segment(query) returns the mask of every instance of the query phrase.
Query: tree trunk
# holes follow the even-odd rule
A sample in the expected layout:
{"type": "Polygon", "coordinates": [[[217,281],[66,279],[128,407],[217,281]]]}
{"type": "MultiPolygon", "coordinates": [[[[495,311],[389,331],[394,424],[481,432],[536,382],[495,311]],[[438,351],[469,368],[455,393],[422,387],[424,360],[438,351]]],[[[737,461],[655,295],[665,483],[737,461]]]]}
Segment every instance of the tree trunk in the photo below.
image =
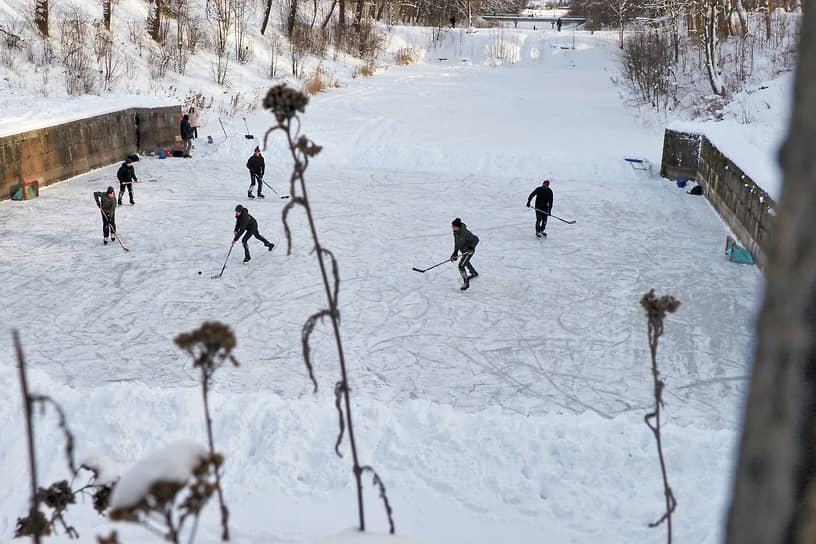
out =
{"type": "Polygon", "coordinates": [[[361,32],[361,27],[363,6],[364,0],[357,0],[356,2],[354,20],[353,25],[354,31],[356,36],[359,36],[361,32]]]}
{"type": "Polygon", "coordinates": [[[738,16],[740,23],[740,34],[743,38],[749,34],[749,30],[748,23],[743,4],[742,0],[733,0],[733,5],[736,12],[738,16]]]}
{"type": "Polygon", "coordinates": [[[272,0],[267,0],[266,3],[261,29],[260,32],[263,36],[267,27],[271,10],[272,4],[272,0]]]}
{"type": "Polygon", "coordinates": [[[768,0],[767,5],[767,10],[765,15],[766,37],[766,41],[770,42],[772,35],[772,22],[771,20],[772,14],[775,8],[775,4],[773,0],[768,0]]]}
{"type": "Polygon", "coordinates": [[[757,326],[757,340],[750,391],[747,400],[744,425],[726,531],[726,544],[811,544],[816,541],[816,428],[813,423],[816,412],[816,267],[812,265],[816,257],[816,213],[816,193],[813,189],[816,167],[812,146],[816,138],[816,73],[812,68],[812,59],[816,57],[816,13],[806,9],[803,15],[798,53],[799,57],[788,136],[780,154],[784,177],[784,185],[768,247],[765,295],[757,326]]]}
{"type": "Polygon", "coordinates": [[[293,34],[297,15],[298,4],[298,0],[290,0],[289,11],[287,18],[286,28],[287,34],[290,38],[293,34]]]}
{"type": "Polygon", "coordinates": [[[159,42],[161,41],[161,28],[162,6],[162,0],[152,0],[151,5],[150,3],[147,24],[147,29],[149,34],[154,41],[159,42]]]}
{"type": "Polygon", "coordinates": [[[35,25],[42,36],[47,38],[49,35],[49,4],[48,0],[36,0],[35,9],[35,25]]]}
{"type": "Polygon", "coordinates": [[[111,17],[112,5],[111,0],[103,0],[102,5],[103,15],[102,13],[103,24],[106,30],[110,33],[111,17]]]}
{"type": "Polygon", "coordinates": [[[334,9],[337,4],[337,0],[332,0],[332,2],[329,10],[322,24],[321,25],[321,29],[325,29],[328,24],[330,21],[333,14],[334,9]]]}
{"type": "Polygon", "coordinates": [[[707,8],[707,14],[705,18],[703,33],[704,38],[705,60],[708,78],[712,91],[719,96],[725,96],[725,87],[719,72],[716,54],[717,38],[717,2],[709,0],[710,4],[707,8]]]}

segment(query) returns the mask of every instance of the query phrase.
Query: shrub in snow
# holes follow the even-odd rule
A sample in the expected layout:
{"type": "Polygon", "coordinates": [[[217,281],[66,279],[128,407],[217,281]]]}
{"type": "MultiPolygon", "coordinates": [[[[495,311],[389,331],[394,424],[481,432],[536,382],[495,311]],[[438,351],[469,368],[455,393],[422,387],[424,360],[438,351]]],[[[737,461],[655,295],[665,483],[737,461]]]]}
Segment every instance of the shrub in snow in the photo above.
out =
{"type": "Polygon", "coordinates": [[[656,522],[650,523],[648,527],[656,527],[666,520],[667,525],[667,542],[670,544],[672,540],[671,516],[676,507],[677,502],[668,483],[666,467],[662,447],[660,419],[660,408],[663,404],[662,393],[665,383],[660,379],[656,361],[656,356],[659,338],[663,333],[663,322],[666,312],[674,313],[681,303],[668,294],[657,299],[652,288],[648,293],[643,296],[640,303],[646,312],[648,324],[648,335],[651,357],[651,363],[654,386],[655,406],[654,410],[645,416],[645,422],[655,436],[664,486],[664,494],[666,506],[666,512],[656,522]]]}
{"type": "Polygon", "coordinates": [[[48,396],[31,394],[28,390],[23,354],[17,331],[13,333],[19,366],[21,389],[24,400],[32,494],[29,515],[16,520],[15,537],[32,536],[35,543],[40,541],[40,537],[45,536],[57,531],[57,523],[71,538],[79,538],[79,533],[65,521],[64,515],[69,505],[76,503],[76,496],[81,493],[91,495],[95,509],[101,513],[107,508],[108,498],[118,476],[115,466],[106,458],[96,453],[85,458],[77,469],[73,450],[74,438],[68,427],[64,411],[58,403],[48,396]],[[65,436],[65,456],[73,480],[81,469],[91,470],[93,477],[83,486],[75,490],[67,479],[55,482],[47,488],[37,487],[35,447],[33,433],[33,409],[38,404],[43,412],[49,404],[56,412],[59,419],[58,423],[65,436]],[[50,508],[51,512],[47,515],[40,510],[40,504],[50,508]]]}
{"type": "MultiPolygon", "coordinates": [[[[217,455],[215,451],[212,429],[212,422],[209,411],[208,392],[215,371],[228,361],[237,367],[238,363],[231,353],[236,344],[235,336],[228,326],[218,322],[204,322],[200,328],[188,333],[179,334],[174,340],[177,346],[188,353],[193,359],[193,366],[200,369],[200,376],[210,457],[214,459],[217,455]]],[[[229,512],[224,500],[218,469],[222,463],[218,462],[214,467],[215,488],[218,493],[222,522],[222,540],[229,540],[229,533],[228,524],[229,512]]]]}
{"type": "Polygon", "coordinates": [[[302,328],[302,347],[305,364],[316,393],[318,387],[310,357],[310,337],[318,320],[328,319],[331,323],[337,347],[341,379],[335,384],[335,405],[338,412],[339,432],[335,445],[335,453],[342,458],[339,448],[347,427],[358,499],[359,529],[364,532],[365,528],[362,489],[362,474],[369,471],[373,476],[373,484],[378,488],[385,507],[390,527],[390,533],[395,533],[391,509],[382,480],[373,468],[359,463],[352,422],[348,380],[343,349],[339,329],[340,316],[338,307],[339,279],[338,263],[331,252],[320,244],[306,189],[304,174],[310,159],[321,151],[321,147],[299,133],[300,121],[298,112],[303,113],[309,100],[308,95],[283,85],[277,85],[269,90],[263,102],[264,107],[270,110],[278,122],[264,134],[264,149],[271,133],[279,129],[284,133],[294,163],[289,188],[292,198],[282,210],[282,219],[287,241],[287,256],[292,252],[292,234],[287,221],[288,215],[294,207],[299,206],[305,210],[317,257],[328,306],[311,315],[302,328]],[[331,281],[329,277],[329,263],[331,267],[331,281]]]}
{"type": "MultiPolygon", "coordinates": [[[[224,461],[220,454],[212,454],[200,443],[190,440],[179,440],[141,460],[124,475],[114,489],[111,499],[110,519],[134,522],[172,542],[177,543],[186,520],[193,519],[193,534],[189,535],[192,543],[198,517],[217,487],[214,476],[224,461]]],[[[112,534],[108,539],[115,538],[112,534]]]]}

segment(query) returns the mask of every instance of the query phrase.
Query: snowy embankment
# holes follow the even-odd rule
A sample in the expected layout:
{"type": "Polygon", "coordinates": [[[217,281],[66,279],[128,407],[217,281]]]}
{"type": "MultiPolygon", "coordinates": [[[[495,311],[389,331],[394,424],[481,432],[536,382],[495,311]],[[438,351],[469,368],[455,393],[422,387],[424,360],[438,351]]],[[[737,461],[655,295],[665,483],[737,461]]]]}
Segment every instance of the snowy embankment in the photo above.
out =
{"type": "MultiPolygon", "coordinates": [[[[673,525],[676,542],[719,543],[751,350],[753,317],[762,279],[757,269],[730,264],[721,253],[727,230],[708,204],[667,182],[631,169],[622,157],[635,155],[659,161],[663,127],[639,122],[620,102],[609,80],[615,47],[601,35],[572,35],[520,30],[453,37],[449,49],[425,55],[426,63],[390,69],[313,98],[303,117],[302,132],[324,148],[305,173],[321,241],[339,261],[341,329],[350,375],[354,421],[361,461],[374,467],[386,485],[399,536],[418,543],[665,542],[665,530],[646,527],[662,515],[663,494],[654,439],[642,420],[653,404],[645,317],[637,301],[651,288],[681,300],[680,311],[668,317],[658,356],[666,390],[664,451],[678,508],[673,525]],[[450,219],[460,216],[481,239],[474,264],[482,275],[462,294],[453,264],[419,275],[410,267],[431,265],[451,255],[450,219]],[[526,197],[545,177],[552,180],[556,215],[577,221],[571,226],[550,219],[547,240],[536,239],[526,197]],[[487,62],[499,39],[518,50],[513,63],[487,62]]],[[[219,369],[210,397],[216,447],[226,457],[224,487],[235,542],[355,541],[355,498],[348,447],[342,460],[332,453],[338,426],[331,393],[338,374],[330,328],[320,324],[311,338],[320,392],[314,396],[301,357],[300,332],[305,319],[326,304],[300,212],[290,215],[295,239],[291,257],[282,246],[269,254],[251,240],[253,260],[242,266],[240,245],[235,247],[223,279],[208,279],[221,267],[231,239],[234,204],[247,204],[268,239],[285,244],[280,219],[282,199],[248,200],[245,162],[272,120],[266,111],[247,116],[252,139],[233,121],[225,139],[215,118],[206,120],[192,160],[145,158],[137,164],[136,206],[119,208],[116,222],[131,251],[101,244],[100,223],[90,194],[111,184],[116,165],[46,188],[35,201],[0,203],[0,271],[3,276],[1,322],[20,328],[33,391],[49,394],[65,408],[80,452],[91,446],[117,463],[121,473],[177,437],[206,442],[197,373],[171,340],[209,320],[221,320],[235,329],[239,367],[219,369]]],[[[11,363],[0,367],[0,386],[10,394],[0,411],[4,436],[0,453],[0,539],[9,539],[27,504],[27,469],[16,370],[11,363]]],[[[45,483],[66,477],[59,432],[51,417],[37,417],[40,480],[45,483]]],[[[278,135],[272,135],[266,153],[268,182],[284,193],[290,164],[278,135]]],[[[115,526],[84,504],[72,506],[67,516],[86,540],[115,526]]],[[[366,481],[367,528],[383,534],[388,528],[375,488],[366,481]]],[[[220,533],[217,506],[210,504],[201,521],[200,542],[216,542],[220,533]]],[[[152,536],[139,528],[116,523],[122,542],[150,542],[152,536]]],[[[13,361],[10,334],[0,335],[0,349],[13,361]]]]}

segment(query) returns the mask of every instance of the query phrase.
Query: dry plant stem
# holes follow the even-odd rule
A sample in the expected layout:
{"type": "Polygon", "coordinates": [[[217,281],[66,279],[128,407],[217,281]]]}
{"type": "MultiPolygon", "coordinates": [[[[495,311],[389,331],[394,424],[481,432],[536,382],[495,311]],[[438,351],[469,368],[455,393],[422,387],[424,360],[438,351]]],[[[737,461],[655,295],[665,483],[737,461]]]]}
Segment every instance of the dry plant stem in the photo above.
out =
{"type": "MultiPolygon", "coordinates": [[[[212,431],[212,422],[209,411],[208,400],[208,385],[210,377],[208,373],[208,369],[209,365],[201,365],[202,377],[202,391],[209,448],[211,456],[215,456],[214,442],[212,431]]],[[[229,530],[228,526],[229,512],[224,500],[220,480],[219,468],[215,466],[214,473],[215,471],[216,486],[218,495],[221,514],[222,526],[222,541],[229,541],[229,530]]]]}
{"type": "MultiPolygon", "coordinates": [[[[30,519],[35,519],[39,508],[34,442],[32,419],[31,402],[29,395],[25,371],[25,366],[23,354],[18,332],[16,329],[12,331],[19,368],[22,395],[23,399],[27,436],[30,471],[31,495],[30,519]]],[[[38,532],[33,533],[33,541],[38,544],[42,541],[38,532]]]]}
{"type": "Polygon", "coordinates": [[[295,164],[292,183],[298,182],[312,237],[330,310],[329,314],[335,338],[339,361],[347,427],[357,490],[359,517],[359,531],[365,531],[365,526],[363,500],[361,472],[353,430],[348,382],[344,354],[339,327],[337,301],[332,292],[327,271],[322,248],[319,241],[314,220],[309,203],[303,173],[308,166],[308,157],[304,157],[302,162],[296,151],[296,147],[291,132],[291,122],[287,122],[283,127],[287,137],[291,154],[295,164]]]}
{"type": "Polygon", "coordinates": [[[668,483],[666,466],[662,446],[660,414],[660,409],[663,404],[662,395],[665,384],[660,378],[656,360],[657,349],[660,337],[663,333],[663,320],[666,311],[674,312],[680,303],[670,296],[664,296],[658,299],[654,296],[654,289],[642,298],[641,305],[646,309],[648,325],[648,336],[650,349],[655,401],[655,410],[644,417],[645,422],[655,436],[664,487],[664,494],[666,505],[666,511],[657,521],[650,523],[649,527],[656,527],[665,521],[667,525],[667,543],[672,544],[672,531],[671,516],[676,507],[676,500],[668,483]]]}

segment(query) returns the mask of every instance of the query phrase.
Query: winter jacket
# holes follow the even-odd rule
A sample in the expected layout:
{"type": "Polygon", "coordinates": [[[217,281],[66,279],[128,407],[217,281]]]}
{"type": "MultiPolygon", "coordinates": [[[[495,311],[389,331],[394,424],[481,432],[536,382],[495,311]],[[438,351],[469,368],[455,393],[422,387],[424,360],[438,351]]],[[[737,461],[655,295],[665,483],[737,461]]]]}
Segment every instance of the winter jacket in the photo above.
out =
{"type": "Polygon", "coordinates": [[[479,242],[479,238],[468,230],[463,222],[457,231],[453,231],[454,243],[454,249],[451,256],[452,258],[456,256],[459,251],[463,253],[467,252],[474,251],[479,242]]]}
{"type": "Polygon", "coordinates": [[[188,121],[190,125],[190,126],[195,127],[199,126],[199,115],[198,111],[194,110],[188,114],[188,121]]]}
{"type": "Polygon", "coordinates": [[[234,230],[235,234],[234,241],[238,240],[244,232],[248,231],[253,232],[257,231],[257,222],[254,217],[251,216],[246,208],[244,208],[236,218],[236,222],[234,230]]]}
{"type": "Polygon", "coordinates": [[[533,190],[528,197],[527,205],[529,205],[534,196],[536,197],[535,206],[536,209],[550,213],[553,203],[553,193],[551,189],[542,185],[533,190]]]}
{"type": "Polygon", "coordinates": [[[120,167],[117,173],[117,179],[122,183],[126,183],[134,181],[138,181],[135,174],[135,170],[133,166],[128,166],[127,162],[124,162],[120,167]]]}
{"type": "Polygon", "coordinates": [[[193,130],[190,124],[188,115],[185,114],[180,124],[180,134],[183,140],[188,140],[192,139],[194,135],[193,130]]]}
{"type": "Polygon", "coordinates": [[[115,213],[117,202],[116,196],[110,197],[106,192],[94,192],[93,194],[97,207],[101,207],[108,219],[112,221],[115,219],[115,213]]]}
{"type": "Polygon", "coordinates": [[[255,174],[261,177],[263,177],[265,170],[265,163],[264,159],[261,155],[257,155],[253,154],[248,160],[246,166],[249,170],[251,174],[255,174]]]}

